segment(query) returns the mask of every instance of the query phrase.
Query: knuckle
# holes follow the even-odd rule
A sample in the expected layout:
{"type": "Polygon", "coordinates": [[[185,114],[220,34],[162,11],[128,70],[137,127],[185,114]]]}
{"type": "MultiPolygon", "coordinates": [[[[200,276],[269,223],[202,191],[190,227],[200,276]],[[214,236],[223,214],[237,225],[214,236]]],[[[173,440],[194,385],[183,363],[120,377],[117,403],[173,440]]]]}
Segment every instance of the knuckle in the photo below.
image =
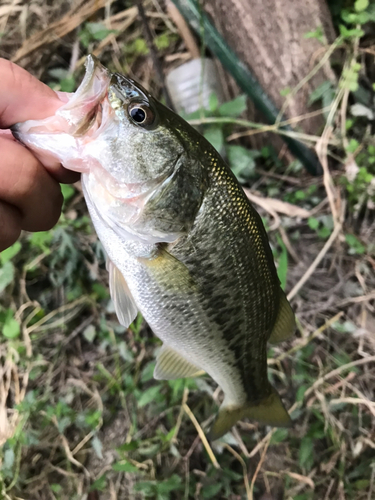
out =
{"type": "Polygon", "coordinates": [[[20,234],[21,230],[21,217],[17,210],[4,203],[0,202],[0,251],[4,250],[13,244],[18,238],[20,234]]]}
{"type": "Polygon", "coordinates": [[[44,231],[52,229],[56,224],[60,218],[63,202],[63,198],[59,184],[56,183],[55,187],[48,193],[48,199],[45,199],[45,203],[46,207],[45,216],[38,222],[40,229],[44,231]]]}

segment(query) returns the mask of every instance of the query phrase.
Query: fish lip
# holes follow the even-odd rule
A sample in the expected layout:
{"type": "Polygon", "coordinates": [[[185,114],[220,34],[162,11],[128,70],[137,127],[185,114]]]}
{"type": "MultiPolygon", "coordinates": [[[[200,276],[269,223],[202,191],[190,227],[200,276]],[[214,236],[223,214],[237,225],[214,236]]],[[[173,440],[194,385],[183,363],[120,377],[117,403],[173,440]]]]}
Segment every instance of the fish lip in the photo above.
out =
{"type": "Polygon", "coordinates": [[[74,93],[77,98],[79,98],[87,92],[87,90],[91,90],[93,85],[94,79],[97,75],[99,78],[102,74],[110,78],[111,74],[107,68],[105,68],[95,56],[91,54],[89,54],[86,59],[84,64],[85,66],[85,73],[83,78],[75,93],[74,93]]]}
{"type": "Polygon", "coordinates": [[[89,54],[86,59],[85,64],[86,72],[80,84],[77,89],[68,101],[62,107],[57,110],[56,115],[62,117],[70,127],[69,133],[74,136],[79,136],[88,131],[90,127],[86,122],[88,117],[92,117],[100,108],[106,97],[110,80],[112,75],[107,68],[104,67],[95,56],[89,54]]]}

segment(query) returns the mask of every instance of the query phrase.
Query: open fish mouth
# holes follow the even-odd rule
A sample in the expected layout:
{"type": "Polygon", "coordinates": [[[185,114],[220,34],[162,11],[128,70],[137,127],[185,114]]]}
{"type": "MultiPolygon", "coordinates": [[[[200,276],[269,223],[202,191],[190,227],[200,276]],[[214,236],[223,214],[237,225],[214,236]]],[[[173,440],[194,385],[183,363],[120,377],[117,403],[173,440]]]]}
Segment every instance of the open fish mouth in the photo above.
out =
{"type": "Polygon", "coordinates": [[[48,163],[51,159],[60,161],[65,168],[83,173],[90,171],[87,163],[79,159],[85,155],[81,153],[88,143],[93,141],[106,129],[114,115],[113,111],[108,101],[107,94],[112,74],[93,56],[89,54],[85,63],[86,71],[83,79],[76,92],[72,94],[65,94],[68,99],[52,116],[43,120],[30,120],[12,126],[12,132],[16,139],[32,149],[43,163],[48,163]]]}
{"type": "Polygon", "coordinates": [[[109,114],[110,109],[104,110],[104,104],[112,75],[98,60],[95,56],[89,55],[86,60],[85,64],[86,70],[84,77],[78,88],[69,101],[58,110],[57,114],[63,118],[69,123],[71,128],[70,133],[77,137],[81,136],[90,132],[91,134],[99,129],[102,124],[105,114],[109,114]]]}

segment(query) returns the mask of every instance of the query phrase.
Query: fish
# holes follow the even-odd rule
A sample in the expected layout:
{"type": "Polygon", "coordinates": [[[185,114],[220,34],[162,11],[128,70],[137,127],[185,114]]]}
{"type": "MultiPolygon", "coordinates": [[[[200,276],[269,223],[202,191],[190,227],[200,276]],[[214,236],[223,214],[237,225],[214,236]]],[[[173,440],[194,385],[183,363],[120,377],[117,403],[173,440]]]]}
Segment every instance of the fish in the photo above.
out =
{"type": "Polygon", "coordinates": [[[249,418],[271,426],[291,426],[291,419],[278,393],[269,382],[267,372],[267,345],[289,339],[295,331],[295,316],[279,281],[267,234],[259,215],[246,196],[233,173],[211,144],[182,118],[158,101],[136,81],[118,73],[112,73],[90,54],[86,62],[86,73],[80,86],[51,118],[15,124],[13,134],[41,159],[56,158],[65,168],[81,172],[83,192],[94,227],[108,257],[109,288],[119,322],[127,328],[139,312],[163,343],[157,355],[154,379],[165,380],[196,376],[204,371],[222,388],[224,398],[209,434],[214,441],[227,433],[238,420],[249,418]]]}

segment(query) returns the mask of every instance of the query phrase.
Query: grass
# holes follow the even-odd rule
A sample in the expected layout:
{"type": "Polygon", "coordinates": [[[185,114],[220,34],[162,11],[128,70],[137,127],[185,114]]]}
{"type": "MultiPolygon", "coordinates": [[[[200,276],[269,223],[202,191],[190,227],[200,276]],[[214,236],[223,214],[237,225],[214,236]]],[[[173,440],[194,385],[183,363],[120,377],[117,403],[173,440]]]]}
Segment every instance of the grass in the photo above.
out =
{"type": "MultiPolygon", "coordinates": [[[[241,422],[222,441],[208,444],[201,433],[209,426],[220,402],[220,392],[209,377],[156,382],[152,375],[159,343],[140,316],[128,330],[118,325],[109,294],[103,251],[92,228],[79,186],[64,186],[64,212],[57,226],[47,233],[23,234],[20,242],[1,254],[0,281],[1,366],[0,389],[0,499],[13,499],[220,499],[288,500],[335,499],[371,500],[375,494],[375,339],[375,294],[374,141],[369,116],[372,91],[364,77],[371,74],[374,39],[360,32],[373,11],[356,1],[356,8],[341,13],[343,28],[332,53],[339,49],[344,56],[338,68],[338,88],[325,87],[313,96],[329,122],[321,137],[310,137],[308,142],[317,143],[325,169],[325,179],[311,179],[296,161],[285,167],[272,147],[250,150],[246,142],[232,144],[234,139],[256,131],[238,119],[245,106],[242,98],[221,109],[213,102],[203,133],[218,146],[226,148],[228,159],[242,183],[266,201],[258,207],[269,233],[281,280],[292,295],[292,304],[298,318],[299,332],[291,341],[269,350],[269,377],[291,409],[294,426],[291,430],[266,428],[255,423],[241,422]]],[[[48,9],[45,0],[36,0],[29,12],[22,0],[0,16],[1,55],[15,59],[56,89],[71,91],[81,79],[83,54],[95,51],[108,66],[134,76],[157,95],[161,91],[152,77],[149,55],[134,8],[128,2],[114,2],[110,12],[100,7],[106,2],[64,2],[48,9]],[[56,41],[45,27],[52,23],[62,38],[56,41]]],[[[158,51],[167,66],[185,58],[183,47],[173,25],[158,3],[147,3],[146,9],[158,40],[158,51]]]]}

